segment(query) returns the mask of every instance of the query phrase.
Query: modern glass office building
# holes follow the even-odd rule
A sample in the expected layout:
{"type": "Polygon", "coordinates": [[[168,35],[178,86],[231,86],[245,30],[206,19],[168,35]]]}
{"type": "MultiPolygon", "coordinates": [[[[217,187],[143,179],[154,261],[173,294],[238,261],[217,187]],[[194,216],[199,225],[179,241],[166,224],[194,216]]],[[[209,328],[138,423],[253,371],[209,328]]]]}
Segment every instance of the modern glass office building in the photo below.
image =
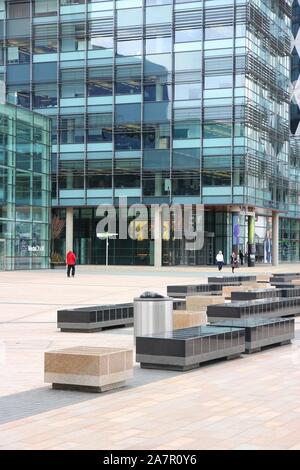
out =
{"type": "Polygon", "coordinates": [[[50,209],[50,162],[51,152],[50,129],[51,121],[46,117],[12,105],[0,104],[0,270],[49,268],[50,209]]]}
{"type": "Polygon", "coordinates": [[[44,114],[52,118],[52,204],[55,223],[61,228],[66,220],[66,234],[58,229],[53,250],[64,256],[66,247],[74,247],[81,263],[103,263],[105,259],[105,242],[96,238],[97,212],[98,204],[119,204],[119,196],[128,196],[128,204],[201,203],[205,205],[205,241],[203,249],[192,252],[185,250],[185,240],[162,240],[161,257],[154,256],[157,249],[153,240],[115,240],[110,243],[110,264],[214,264],[217,250],[223,250],[228,261],[232,248],[255,254],[257,262],[277,261],[278,251],[282,260],[299,260],[299,204],[297,145],[290,154],[289,125],[290,41],[292,2],[288,0],[115,0],[111,1],[83,0],[0,0],[1,69],[9,101],[44,114]]]}

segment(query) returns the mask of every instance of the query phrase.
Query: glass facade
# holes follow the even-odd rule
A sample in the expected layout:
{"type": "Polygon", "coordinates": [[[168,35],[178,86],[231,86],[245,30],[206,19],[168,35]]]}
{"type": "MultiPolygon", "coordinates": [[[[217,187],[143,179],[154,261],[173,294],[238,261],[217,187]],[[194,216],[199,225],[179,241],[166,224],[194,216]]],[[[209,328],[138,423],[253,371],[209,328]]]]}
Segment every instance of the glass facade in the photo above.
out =
{"type": "Polygon", "coordinates": [[[0,270],[49,268],[50,204],[50,180],[50,161],[51,151],[50,130],[51,122],[48,118],[8,104],[0,104],[0,270]]]}
{"type": "MultiPolygon", "coordinates": [[[[119,196],[128,196],[128,204],[142,202],[146,204],[177,203],[204,203],[206,210],[204,251],[192,255],[184,253],[184,242],[163,241],[163,264],[214,264],[216,250],[223,249],[228,260],[232,249],[234,228],[232,206],[241,208],[238,223],[240,232],[238,244],[242,250],[247,251],[247,214],[255,212],[256,217],[270,217],[275,209],[289,218],[296,215],[299,196],[297,184],[290,184],[292,167],[290,161],[289,128],[290,36],[292,9],[290,0],[118,0],[108,1],[86,0],[0,0],[0,39],[2,71],[8,100],[17,105],[27,107],[52,118],[52,204],[55,214],[64,208],[75,207],[74,217],[81,223],[74,233],[74,245],[82,262],[101,263],[104,255],[94,234],[95,208],[102,203],[118,204],[119,196]],[[82,247],[82,230],[87,244],[82,247]]],[[[145,264],[152,264],[151,243],[139,240],[132,242],[114,242],[115,260],[128,259],[134,264],[140,260],[145,264]]]]}

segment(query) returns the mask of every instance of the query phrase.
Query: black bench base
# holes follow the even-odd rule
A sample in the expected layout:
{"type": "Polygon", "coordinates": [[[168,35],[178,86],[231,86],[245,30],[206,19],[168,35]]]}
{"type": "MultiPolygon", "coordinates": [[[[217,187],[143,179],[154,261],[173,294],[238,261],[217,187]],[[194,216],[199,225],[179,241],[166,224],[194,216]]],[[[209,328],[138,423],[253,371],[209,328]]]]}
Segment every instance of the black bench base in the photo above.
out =
{"type": "Polygon", "coordinates": [[[277,343],[270,343],[263,346],[255,347],[251,347],[247,346],[247,341],[246,344],[246,348],[245,353],[248,354],[252,354],[257,352],[261,352],[263,350],[268,349],[272,347],[276,347],[288,345],[292,343],[291,339],[289,339],[287,340],[281,341],[277,343]]]}

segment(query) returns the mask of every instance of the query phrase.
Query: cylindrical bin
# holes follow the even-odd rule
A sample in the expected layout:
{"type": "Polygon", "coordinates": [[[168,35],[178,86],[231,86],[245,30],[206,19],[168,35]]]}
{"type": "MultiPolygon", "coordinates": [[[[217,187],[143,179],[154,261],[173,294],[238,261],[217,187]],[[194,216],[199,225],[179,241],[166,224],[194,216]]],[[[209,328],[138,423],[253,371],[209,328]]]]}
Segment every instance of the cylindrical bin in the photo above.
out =
{"type": "Polygon", "coordinates": [[[134,299],[134,337],[155,334],[173,330],[173,299],[169,297],[164,297],[159,294],[157,294],[150,292],[146,292],[139,297],[134,299]]]}

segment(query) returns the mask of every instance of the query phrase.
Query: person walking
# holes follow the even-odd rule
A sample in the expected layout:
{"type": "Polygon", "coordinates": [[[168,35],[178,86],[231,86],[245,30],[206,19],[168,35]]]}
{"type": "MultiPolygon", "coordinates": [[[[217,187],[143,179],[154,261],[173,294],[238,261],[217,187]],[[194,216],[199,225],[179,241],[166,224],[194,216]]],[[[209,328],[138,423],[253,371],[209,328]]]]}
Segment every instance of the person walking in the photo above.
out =
{"type": "Polygon", "coordinates": [[[224,257],[222,251],[219,251],[216,257],[217,267],[218,265],[218,270],[221,271],[224,264],[224,257]]]}
{"type": "Polygon", "coordinates": [[[234,273],[235,268],[239,267],[238,266],[237,256],[235,252],[232,252],[231,259],[232,274],[233,273],[234,273]]]}
{"type": "Polygon", "coordinates": [[[76,276],[75,275],[76,256],[74,252],[71,250],[69,251],[68,251],[66,259],[67,269],[67,276],[70,277],[70,273],[72,272],[72,277],[76,276]]]}
{"type": "Polygon", "coordinates": [[[241,264],[242,267],[244,263],[244,256],[242,251],[240,249],[239,252],[239,256],[241,264]]]}

